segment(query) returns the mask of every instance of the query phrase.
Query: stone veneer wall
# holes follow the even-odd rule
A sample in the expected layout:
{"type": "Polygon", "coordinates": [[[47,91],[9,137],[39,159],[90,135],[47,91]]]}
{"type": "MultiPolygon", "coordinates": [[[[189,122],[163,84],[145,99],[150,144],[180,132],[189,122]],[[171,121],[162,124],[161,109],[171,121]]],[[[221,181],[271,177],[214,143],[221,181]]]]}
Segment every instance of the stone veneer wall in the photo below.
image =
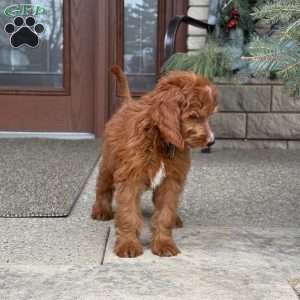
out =
{"type": "MultiPolygon", "coordinates": [[[[219,113],[215,114],[212,120],[212,127],[218,139],[215,147],[228,148],[280,148],[284,149],[291,148],[300,148],[300,100],[289,96],[280,83],[269,81],[268,80],[250,80],[246,83],[220,81],[216,82],[220,91],[219,104],[219,113]]],[[[203,46],[206,40],[206,31],[189,27],[188,30],[188,39],[187,43],[189,52],[195,51],[203,46]]],[[[207,20],[209,0],[190,0],[189,3],[188,15],[201,20],[207,20]]]]}
{"type": "Polygon", "coordinates": [[[223,147],[244,147],[264,148],[273,147],[286,149],[287,148],[300,148],[300,108],[300,98],[290,97],[284,88],[280,83],[261,82],[261,83],[255,82],[244,84],[218,83],[219,91],[219,112],[212,117],[211,124],[218,139],[228,139],[218,142],[223,147]],[[244,142],[247,141],[247,146],[244,142]]]}

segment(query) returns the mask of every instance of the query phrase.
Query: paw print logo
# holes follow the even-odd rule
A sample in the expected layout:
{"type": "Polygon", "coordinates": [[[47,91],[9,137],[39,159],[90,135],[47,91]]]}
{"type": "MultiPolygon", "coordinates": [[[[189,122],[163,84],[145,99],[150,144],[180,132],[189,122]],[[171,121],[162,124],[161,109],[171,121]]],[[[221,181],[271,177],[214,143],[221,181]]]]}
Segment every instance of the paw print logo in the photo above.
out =
{"type": "Polygon", "coordinates": [[[42,24],[36,24],[35,18],[30,16],[25,19],[21,17],[16,17],[13,23],[9,23],[5,25],[5,30],[10,36],[10,43],[13,48],[17,48],[23,45],[28,46],[34,48],[38,47],[39,43],[39,36],[37,36],[46,30],[42,24]]]}

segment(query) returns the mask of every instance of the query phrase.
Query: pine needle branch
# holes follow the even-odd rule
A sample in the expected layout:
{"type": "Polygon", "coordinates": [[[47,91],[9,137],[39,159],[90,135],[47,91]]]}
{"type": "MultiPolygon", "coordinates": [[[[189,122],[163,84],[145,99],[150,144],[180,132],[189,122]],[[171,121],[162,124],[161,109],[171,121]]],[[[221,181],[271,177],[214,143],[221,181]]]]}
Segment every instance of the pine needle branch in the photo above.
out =
{"type": "Polygon", "coordinates": [[[286,22],[291,20],[294,18],[298,18],[300,14],[300,2],[296,0],[279,0],[279,1],[268,3],[262,6],[263,7],[256,8],[254,9],[254,13],[252,15],[256,18],[260,19],[264,18],[267,19],[273,23],[275,23],[281,20],[282,21],[286,22]]]}

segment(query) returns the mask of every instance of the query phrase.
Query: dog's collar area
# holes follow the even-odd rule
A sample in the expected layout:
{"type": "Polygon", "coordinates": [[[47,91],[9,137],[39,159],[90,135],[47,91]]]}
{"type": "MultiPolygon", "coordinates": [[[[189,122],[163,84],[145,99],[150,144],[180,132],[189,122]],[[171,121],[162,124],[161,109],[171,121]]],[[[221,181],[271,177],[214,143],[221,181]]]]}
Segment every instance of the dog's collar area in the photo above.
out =
{"type": "Polygon", "coordinates": [[[167,155],[169,159],[170,157],[170,159],[174,157],[175,156],[176,146],[172,144],[167,144],[167,155]]]}

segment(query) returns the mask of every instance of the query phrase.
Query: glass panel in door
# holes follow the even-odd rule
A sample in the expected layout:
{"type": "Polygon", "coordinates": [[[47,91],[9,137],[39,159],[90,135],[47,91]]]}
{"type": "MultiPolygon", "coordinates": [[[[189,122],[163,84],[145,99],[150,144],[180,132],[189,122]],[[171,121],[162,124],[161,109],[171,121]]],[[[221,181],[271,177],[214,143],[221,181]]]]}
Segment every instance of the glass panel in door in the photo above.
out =
{"type": "Polygon", "coordinates": [[[64,50],[63,17],[63,0],[23,0],[21,5],[18,1],[8,0],[0,0],[0,90],[4,88],[19,88],[23,90],[29,88],[63,88],[64,66],[63,54],[64,50]]]}
{"type": "Polygon", "coordinates": [[[157,35],[158,13],[158,0],[124,0],[124,69],[128,76],[130,86],[132,90],[139,91],[145,91],[151,89],[154,85],[156,80],[157,66],[157,35]]]}

